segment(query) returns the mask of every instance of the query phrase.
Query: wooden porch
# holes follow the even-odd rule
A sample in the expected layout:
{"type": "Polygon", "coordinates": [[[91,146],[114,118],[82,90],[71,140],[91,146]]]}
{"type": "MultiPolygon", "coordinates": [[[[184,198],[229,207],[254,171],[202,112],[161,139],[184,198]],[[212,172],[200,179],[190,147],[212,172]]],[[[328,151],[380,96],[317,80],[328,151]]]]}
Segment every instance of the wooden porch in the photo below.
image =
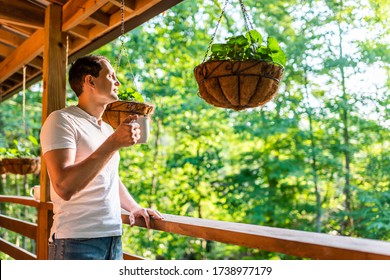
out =
{"type": "MultiPolygon", "coordinates": [[[[121,0],[46,0],[12,1],[0,0],[0,100],[5,100],[21,90],[25,78],[28,85],[43,79],[44,91],[42,97],[42,124],[51,112],[65,106],[66,67],[68,62],[93,51],[121,35],[121,0]],[[27,68],[26,77],[23,76],[23,67],[27,68]]],[[[302,258],[321,259],[390,259],[390,242],[329,235],[293,230],[194,218],[165,214],[166,220],[153,222],[153,230],[157,230],[219,242],[285,254],[302,258]]],[[[0,196],[0,202],[22,205],[36,209],[37,213],[37,223],[28,222],[0,214],[0,226],[33,240],[37,243],[35,252],[30,252],[4,239],[0,239],[0,250],[15,259],[36,260],[44,260],[48,258],[47,242],[51,224],[52,210],[45,164],[43,161],[40,178],[41,190],[40,202],[28,197],[0,196]]],[[[125,32],[138,26],[158,14],[181,2],[183,0],[125,0],[125,32]]],[[[123,259],[143,259],[143,256],[135,256],[125,253],[123,259]]],[[[127,216],[123,214],[123,223],[128,224],[127,216]]],[[[145,227],[139,219],[136,226],[145,227]]]]}
{"type": "MultiPolygon", "coordinates": [[[[301,258],[332,260],[390,260],[390,242],[331,235],[293,230],[219,221],[164,214],[166,220],[153,222],[152,229],[177,234],[199,238],[206,240],[219,242],[263,250],[273,252],[277,252],[301,258]]],[[[0,196],[0,203],[14,203],[39,209],[38,210],[38,224],[32,223],[6,216],[0,214],[0,226],[36,241],[36,252],[30,252],[5,240],[0,237],[0,250],[15,259],[31,260],[42,259],[47,259],[47,251],[48,229],[46,224],[41,222],[46,220],[42,213],[49,213],[50,217],[52,210],[52,202],[41,202],[28,197],[6,196],[0,196]],[[39,233],[45,231],[45,236],[39,233]]],[[[129,254],[125,252],[123,256],[125,260],[140,260],[144,257],[129,254]]],[[[122,219],[124,226],[129,225],[128,215],[123,212],[122,219]]],[[[136,226],[145,227],[143,220],[137,220],[136,226]]]]}

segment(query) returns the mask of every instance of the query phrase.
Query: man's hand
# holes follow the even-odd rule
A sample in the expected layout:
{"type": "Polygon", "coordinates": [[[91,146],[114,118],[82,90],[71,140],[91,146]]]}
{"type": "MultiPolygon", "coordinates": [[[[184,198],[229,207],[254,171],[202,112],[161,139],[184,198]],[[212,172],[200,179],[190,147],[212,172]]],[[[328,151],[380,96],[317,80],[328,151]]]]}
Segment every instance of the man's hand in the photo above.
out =
{"type": "Polygon", "coordinates": [[[131,146],[137,143],[137,142],[140,138],[140,133],[139,124],[134,121],[139,117],[136,115],[130,115],[116,128],[115,132],[111,135],[112,140],[114,141],[114,145],[119,148],[131,146]]]}
{"type": "Polygon", "coordinates": [[[159,211],[148,208],[140,208],[140,209],[133,211],[135,212],[130,212],[129,218],[130,222],[130,225],[133,226],[135,225],[135,219],[141,217],[143,217],[145,221],[147,228],[150,228],[150,219],[160,220],[165,219],[159,211]]]}

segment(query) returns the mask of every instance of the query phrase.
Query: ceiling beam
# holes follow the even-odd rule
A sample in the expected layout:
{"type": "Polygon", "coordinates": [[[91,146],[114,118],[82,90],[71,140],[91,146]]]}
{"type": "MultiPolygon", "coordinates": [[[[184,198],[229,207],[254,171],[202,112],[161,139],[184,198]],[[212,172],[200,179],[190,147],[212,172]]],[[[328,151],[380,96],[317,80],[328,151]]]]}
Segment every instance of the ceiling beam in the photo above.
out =
{"type": "Polygon", "coordinates": [[[17,47],[22,44],[25,40],[17,35],[9,31],[4,29],[0,29],[0,42],[1,42],[14,47],[17,47]]]}
{"type": "MultiPolygon", "coordinates": [[[[124,10],[127,12],[133,12],[135,10],[136,2],[135,0],[124,0],[124,10]]],[[[110,0],[111,3],[121,8],[122,6],[122,0],[110,0]]]]}
{"type": "Polygon", "coordinates": [[[62,31],[65,32],[73,28],[82,22],[93,14],[108,2],[110,0],[69,0],[62,8],[62,31]]]}
{"type": "Polygon", "coordinates": [[[18,25],[35,28],[43,28],[44,24],[44,11],[39,7],[27,1],[16,1],[14,0],[10,1],[4,0],[0,0],[0,22],[11,23],[15,25],[18,25]]]}
{"type": "Polygon", "coordinates": [[[4,57],[6,57],[11,54],[14,50],[13,48],[6,46],[2,44],[0,44],[0,55],[4,57]]]}
{"type": "Polygon", "coordinates": [[[105,13],[100,11],[97,11],[89,17],[89,20],[95,24],[105,27],[108,27],[109,25],[110,18],[108,17],[110,16],[105,13]]]}
{"type": "Polygon", "coordinates": [[[3,61],[0,64],[0,83],[4,82],[7,78],[20,69],[24,65],[28,63],[36,57],[43,51],[43,47],[44,31],[43,29],[38,29],[30,38],[26,40],[13,52],[3,61]]]}

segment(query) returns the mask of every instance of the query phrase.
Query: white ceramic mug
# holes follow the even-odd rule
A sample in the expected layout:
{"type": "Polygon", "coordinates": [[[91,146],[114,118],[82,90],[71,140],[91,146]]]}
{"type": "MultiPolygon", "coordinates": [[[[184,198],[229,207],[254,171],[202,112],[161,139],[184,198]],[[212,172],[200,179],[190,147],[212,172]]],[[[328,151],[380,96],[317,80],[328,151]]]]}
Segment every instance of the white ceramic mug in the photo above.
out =
{"type": "Polygon", "coordinates": [[[148,140],[150,132],[150,120],[149,118],[144,116],[140,116],[134,121],[137,122],[140,126],[140,138],[137,142],[137,144],[143,144],[148,142],[148,140]]]}
{"type": "Polygon", "coordinates": [[[40,186],[38,185],[33,187],[30,190],[30,195],[36,199],[36,200],[40,200],[40,186]]]}

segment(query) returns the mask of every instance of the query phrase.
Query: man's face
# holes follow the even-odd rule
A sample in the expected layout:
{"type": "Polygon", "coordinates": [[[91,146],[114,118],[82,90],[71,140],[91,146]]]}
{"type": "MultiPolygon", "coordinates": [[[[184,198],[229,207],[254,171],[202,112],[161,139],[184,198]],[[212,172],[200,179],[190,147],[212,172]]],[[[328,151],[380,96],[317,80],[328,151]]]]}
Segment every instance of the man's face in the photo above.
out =
{"type": "Polygon", "coordinates": [[[97,78],[93,78],[95,88],[99,96],[105,97],[105,101],[109,103],[118,100],[118,88],[120,84],[116,77],[114,70],[110,63],[105,60],[101,60],[102,69],[97,78]]]}

